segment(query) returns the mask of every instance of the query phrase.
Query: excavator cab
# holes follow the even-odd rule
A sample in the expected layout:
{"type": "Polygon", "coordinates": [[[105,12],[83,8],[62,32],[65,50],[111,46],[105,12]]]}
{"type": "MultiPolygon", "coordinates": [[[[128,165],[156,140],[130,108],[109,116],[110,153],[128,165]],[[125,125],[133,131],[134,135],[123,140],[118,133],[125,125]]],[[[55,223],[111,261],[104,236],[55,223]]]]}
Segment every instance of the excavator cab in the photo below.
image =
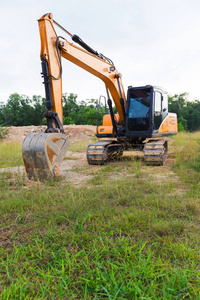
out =
{"type": "Polygon", "coordinates": [[[153,91],[152,87],[140,87],[138,88],[129,88],[128,91],[127,101],[126,128],[126,136],[128,137],[137,136],[135,137],[140,136],[141,138],[141,133],[145,136],[150,136],[152,131],[152,123],[150,120],[152,119],[153,91]]]}
{"type": "Polygon", "coordinates": [[[166,132],[173,133],[178,131],[176,127],[168,129],[169,125],[177,125],[171,119],[175,118],[175,114],[168,114],[168,96],[166,91],[158,87],[152,86],[145,86],[141,87],[128,87],[127,100],[126,127],[126,137],[133,138],[142,137],[143,139],[158,136],[166,135],[166,132]],[[165,128],[164,129],[162,125],[165,124],[165,128]],[[167,121],[168,117],[170,119],[167,121]]]}

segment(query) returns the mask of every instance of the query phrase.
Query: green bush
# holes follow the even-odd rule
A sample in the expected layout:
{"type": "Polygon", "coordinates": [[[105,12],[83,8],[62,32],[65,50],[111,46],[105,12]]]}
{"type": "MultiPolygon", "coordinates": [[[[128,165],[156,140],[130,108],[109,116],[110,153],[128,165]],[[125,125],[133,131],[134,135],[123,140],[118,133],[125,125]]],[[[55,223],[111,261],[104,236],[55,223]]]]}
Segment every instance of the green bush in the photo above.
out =
{"type": "Polygon", "coordinates": [[[9,131],[8,128],[2,127],[0,127],[0,139],[1,139],[5,138],[8,134],[9,131]]]}
{"type": "Polygon", "coordinates": [[[182,132],[185,131],[184,127],[180,121],[178,124],[178,132],[182,132]]]}

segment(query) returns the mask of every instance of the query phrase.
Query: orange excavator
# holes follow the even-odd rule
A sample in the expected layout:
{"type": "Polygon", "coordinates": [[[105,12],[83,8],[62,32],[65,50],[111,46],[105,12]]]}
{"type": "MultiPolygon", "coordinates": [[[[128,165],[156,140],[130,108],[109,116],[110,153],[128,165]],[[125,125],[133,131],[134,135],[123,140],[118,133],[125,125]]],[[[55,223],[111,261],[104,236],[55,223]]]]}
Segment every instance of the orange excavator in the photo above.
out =
{"type": "Polygon", "coordinates": [[[117,70],[112,60],[93,49],[82,40],[79,36],[71,34],[54,20],[52,13],[44,14],[39,20],[38,19],[41,43],[41,51],[40,55],[42,67],[42,76],[44,80],[46,99],[46,105],[47,111],[45,115],[47,119],[47,127],[44,133],[34,134],[30,134],[24,139],[22,147],[22,154],[28,178],[49,179],[55,176],[59,173],[59,167],[64,157],[69,146],[68,138],[64,134],[63,126],[62,97],[62,65],[61,58],[65,58],[90,73],[99,78],[105,83],[107,96],[107,102],[109,109],[109,114],[104,115],[103,120],[103,125],[98,125],[96,135],[99,141],[88,146],[86,156],[89,164],[103,164],[110,160],[116,159],[123,154],[123,150],[131,149],[144,151],[144,159],[147,164],[164,164],[167,156],[167,136],[177,134],[177,118],[176,114],[168,112],[168,99],[167,92],[161,88],[150,85],[139,87],[128,86],[127,97],[124,91],[121,75],[117,70]],[[54,24],[63,30],[67,35],[71,37],[73,42],[78,43],[79,46],[69,42],[66,38],[57,35],[54,24]],[[113,103],[114,102],[117,112],[114,114],[113,103]]]}

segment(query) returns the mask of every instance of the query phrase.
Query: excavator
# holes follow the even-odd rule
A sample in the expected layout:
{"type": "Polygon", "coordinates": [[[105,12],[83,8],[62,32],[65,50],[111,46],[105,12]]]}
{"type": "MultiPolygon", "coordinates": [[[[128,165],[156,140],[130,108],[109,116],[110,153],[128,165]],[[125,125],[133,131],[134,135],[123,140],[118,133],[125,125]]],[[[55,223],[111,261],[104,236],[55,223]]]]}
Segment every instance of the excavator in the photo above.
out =
{"type": "Polygon", "coordinates": [[[47,121],[47,127],[44,133],[33,133],[28,135],[24,140],[22,146],[22,154],[28,178],[41,179],[50,179],[58,175],[60,165],[63,160],[69,146],[68,137],[64,134],[63,123],[62,90],[62,63],[61,59],[64,58],[102,80],[105,84],[109,113],[103,116],[103,125],[97,125],[96,134],[98,141],[88,146],[86,156],[89,164],[104,164],[111,160],[115,160],[121,156],[124,150],[139,150],[144,152],[144,161],[148,164],[159,165],[163,165],[167,157],[168,145],[168,136],[177,134],[177,117],[175,113],[168,113],[168,96],[165,90],[157,86],[149,85],[138,87],[129,86],[126,97],[122,81],[122,76],[117,70],[111,59],[96,51],[87,44],[77,35],[73,35],[54,20],[52,13],[47,13],[38,20],[41,44],[41,51],[40,55],[42,68],[42,76],[44,80],[47,112],[45,114],[47,121]],[[58,27],[73,40],[70,42],[64,37],[57,35],[54,25],[58,27]],[[114,101],[115,109],[113,106],[114,101]]]}

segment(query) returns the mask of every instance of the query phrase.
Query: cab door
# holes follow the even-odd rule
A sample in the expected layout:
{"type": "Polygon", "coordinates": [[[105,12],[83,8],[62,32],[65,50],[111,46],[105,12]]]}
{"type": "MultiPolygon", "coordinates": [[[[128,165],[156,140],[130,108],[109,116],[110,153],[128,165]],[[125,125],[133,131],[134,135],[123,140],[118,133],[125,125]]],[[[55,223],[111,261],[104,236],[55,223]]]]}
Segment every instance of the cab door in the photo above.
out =
{"type": "Polygon", "coordinates": [[[162,122],[162,93],[158,91],[155,91],[154,94],[154,125],[153,127],[154,131],[158,131],[160,126],[162,122]]]}
{"type": "Polygon", "coordinates": [[[153,121],[153,130],[154,132],[158,132],[159,129],[161,124],[168,114],[168,97],[167,92],[163,91],[154,91],[154,104],[153,121]]]}

